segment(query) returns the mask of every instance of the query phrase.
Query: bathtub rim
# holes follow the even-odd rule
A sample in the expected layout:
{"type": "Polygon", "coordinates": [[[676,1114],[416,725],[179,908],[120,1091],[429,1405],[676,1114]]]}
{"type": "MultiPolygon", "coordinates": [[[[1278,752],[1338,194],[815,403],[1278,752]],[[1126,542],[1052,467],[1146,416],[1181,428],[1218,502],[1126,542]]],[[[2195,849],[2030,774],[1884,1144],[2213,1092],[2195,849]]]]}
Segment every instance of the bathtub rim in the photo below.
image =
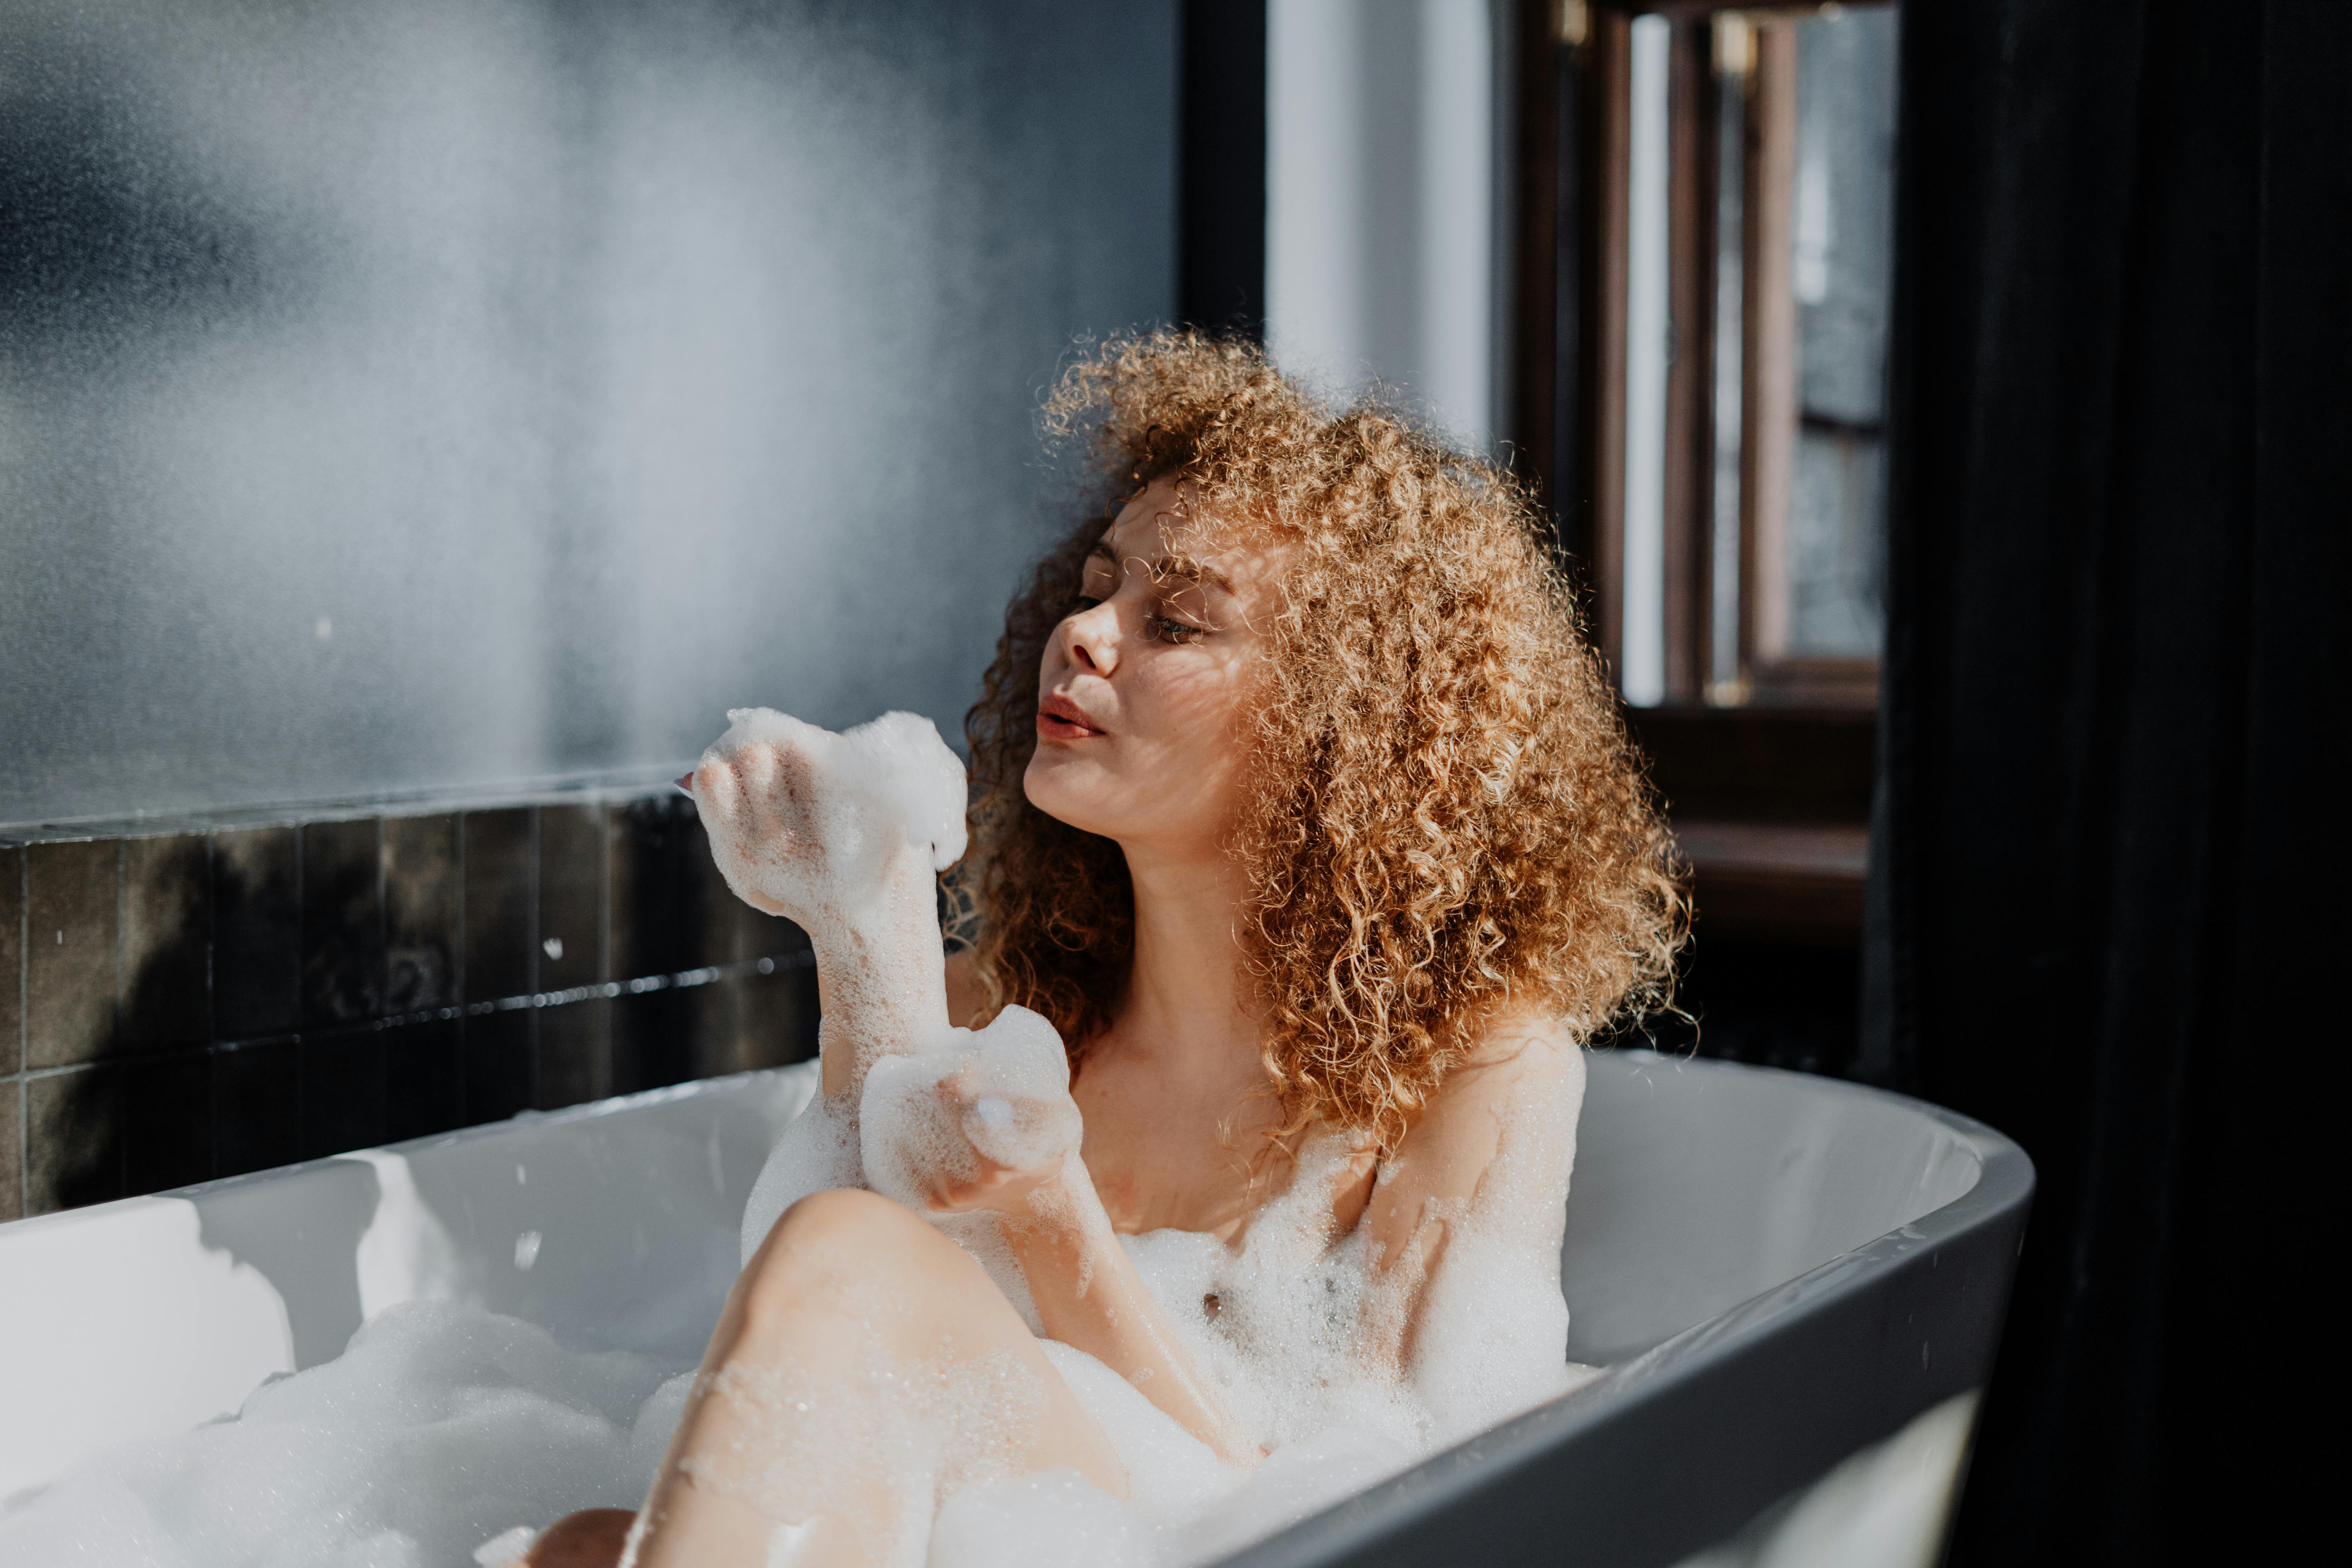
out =
{"type": "Polygon", "coordinates": [[[1490,1428],[1270,1537],[1215,1561],[1218,1568],[1323,1568],[1526,1558],[1596,1568],[1671,1564],[1730,1537],[1760,1512],[1946,1399],[1983,1386],[1990,1375],[2036,1182],[2032,1161],[2014,1141],[1976,1119],[1892,1090],[1778,1068],[1625,1047],[1610,1053],[1684,1068],[1782,1077],[1824,1090],[1894,1105],[1938,1124],[1978,1158],[1977,1180],[1946,1204],[1672,1336],[1576,1389],[1490,1428]],[[1779,1430],[1726,1432],[1725,1401],[1783,1415],[1779,1430]]]}
{"type": "Polygon", "coordinates": [[[165,1200],[191,1200],[357,1161],[373,1154],[406,1155],[514,1132],[517,1129],[548,1127],[597,1120],[614,1113],[740,1089],[751,1081],[814,1064],[809,1062],[754,1069],[646,1089],[545,1111],[527,1109],[505,1119],[322,1156],[176,1187],[0,1222],[0,1239],[55,1225],[85,1223],[165,1200]]]}
{"type": "MultiPolygon", "coordinates": [[[[1660,1342],[1577,1390],[1503,1423],[1220,1562],[1233,1568],[1322,1568],[1459,1555],[1465,1516],[1485,1516],[1473,1536],[1509,1526],[1500,1548],[1521,1552],[1540,1542],[1549,1561],[1617,1564],[1667,1563],[1731,1534],[1755,1514],[1948,1395],[1981,1386],[1989,1375],[2034,1178],[2032,1162],[2013,1142],[1979,1121],[1909,1097],[1815,1075],[1622,1047],[1606,1055],[1690,1072],[1785,1078],[1812,1093],[1865,1098],[1933,1121],[1977,1158],[1977,1179],[1945,1205],[1660,1342]],[[1725,1382],[1776,1366],[1781,1382],[1802,1367],[1839,1396],[1831,1413],[1817,1399],[1792,1430],[1709,1467],[1691,1465],[1725,1382]],[[1890,1289],[1926,1277],[1949,1262],[1982,1274],[1989,1289],[1958,1304],[1951,1292],[1916,1291],[1905,1343],[1942,1342],[1958,1349],[1891,1390],[1868,1388],[1874,1368],[1857,1368],[1843,1338],[1870,1325],[1870,1307],[1890,1289]],[[1528,1471],[1541,1472],[1551,1498],[1548,1520],[1496,1502],[1528,1471]],[[1644,1451],[1661,1457],[1650,1474],[1673,1476],[1671,1505],[1628,1509],[1629,1489],[1640,1490],[1644,1451]],[[1580,1509],[1576,1493],[1606,1494],[1607,1510],[1580,1509]],[[1709,1477],[1703,1497],[1690,1486],[1694,1473],[1709,1477]],[[1629,1445],[1627,1428],[1654,1428],[1629,1445]]],[[[773,1082],[790,1068],[753,1069],[415,1138],[355,1153],[406,1154],[509,1135],[517,1130],[593,1121],[626,1110],[738,1092],[760,1079],[773,1082]]],[[[353,1160],[351,1152],[6,1223],[0,1235],[79,1223],[164,1200],[197,1198],[353,1160]]]]}

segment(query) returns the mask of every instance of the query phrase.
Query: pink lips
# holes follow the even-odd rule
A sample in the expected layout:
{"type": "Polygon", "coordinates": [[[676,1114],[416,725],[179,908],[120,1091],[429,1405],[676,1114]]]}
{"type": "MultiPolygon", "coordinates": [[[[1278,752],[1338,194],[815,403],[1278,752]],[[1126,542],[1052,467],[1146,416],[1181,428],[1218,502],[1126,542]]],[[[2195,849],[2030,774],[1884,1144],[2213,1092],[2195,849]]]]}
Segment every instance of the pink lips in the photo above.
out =
{"type": "Polygon", "coordinates": [[[1052,740],[1073,740],[1101,736],[1104,732],[1081,708],[1068,699],[1056,694],[1049,694],[1041,700],[1036,721],[1037,731],[1042,738],[1052,740]]]}

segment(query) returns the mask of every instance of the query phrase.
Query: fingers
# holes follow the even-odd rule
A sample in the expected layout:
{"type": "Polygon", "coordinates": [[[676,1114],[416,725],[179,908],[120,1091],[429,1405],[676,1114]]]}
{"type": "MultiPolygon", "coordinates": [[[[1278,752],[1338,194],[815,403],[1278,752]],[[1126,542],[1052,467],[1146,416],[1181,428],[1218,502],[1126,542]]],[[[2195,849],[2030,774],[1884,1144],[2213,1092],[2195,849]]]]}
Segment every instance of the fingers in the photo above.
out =
{"type": "Polygon", "coordinates": [[[721,753],[708,753],[691,778],[691,791],[707,822],[720,826],[740,844],[740,850],[749,858],[754,846],[790,852],[804,827],[806,813],[802,798],[804,772],[770,742],[754,742],[721,753]]]}
{"type": "Polygon", "coordinates": [[[763,841],[788,830],[786,804],[778,799],[782,766],[776,748],[768,742],[753,742],[742,748],[733,759],[735,773],[746,801],[752,828],[763,841]]]}
{"type": "Polygon", "coordinates": [[[692,792],[700,810],[715,815],[721,822],[730,822],[737,812],[738,793],[732,768],[725,762],[707,754],[691,775],[692,792]]]}

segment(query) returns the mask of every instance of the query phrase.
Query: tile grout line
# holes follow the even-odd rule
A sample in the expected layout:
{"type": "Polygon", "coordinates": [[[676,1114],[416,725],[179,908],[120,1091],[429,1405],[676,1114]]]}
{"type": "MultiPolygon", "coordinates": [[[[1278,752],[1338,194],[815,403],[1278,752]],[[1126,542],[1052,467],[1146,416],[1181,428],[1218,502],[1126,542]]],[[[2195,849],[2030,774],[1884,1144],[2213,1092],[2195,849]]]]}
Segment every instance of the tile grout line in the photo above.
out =
{"type": "MultiPolygon", "coordinates": [[[[119,1040],[127,1010],[127,949],[129,939],[128,838],[118,837],[114,842],[117,929],[114,957],[115,981],[113,1015],[108,1033],[119,1040]]],[[[117,1194],[127,1193],[130,1161],[128,1145],[129,1070],[127,1064],[119,1069],[113,1087],[114,1156],[117,1194]]]]}
{"type": "Polygon", "coordinates": [[[460,1125],[467,1124],[467,1068],[469,1058],[469,1047],[463,1017],[467,994],[467,938],[466,885],[467,838],[465,812],[453,813],[457,850],[453,877],[457,921],[454,938],[452,960],[453,999],[459,1010],[459,1021],[456,1032],[456,1096],[460,1125]]]}
{"type": "Polygon", "coordinates": [[[18,1009],[16,1068],[19,1078],[16,1114],[18,1124],[18,1214],[25,1214],[30,1202],[30,1141],[28,1081],[22,1077],[29,1066],[30,999],[29,994],[30,914],[29,868],[31,857],[29,847],[19,847],[17,856],[18,876],[18,937],[19,957],[17,982],[18,1009]]]}
{"type": "MultiPolygon", "coordinates": [[[[257,1035],[239,1039],[212,1042],[153,1054],[152,1061],[184,1060],[275,1044],[338,1038],[364,1032],[381,1032],[503,1011],[544,1011],[585,1001],[670,989],[695,989],[729,979],[812,967],[811,954],[803,950],[659,973],[543,992],[518,993],[480,1002],[402,1013],[341,1026],[257,1035]]],[[[44,1079],[99,1069],[112,1064],[96,1060],[0,1072],[0,1082],[44,1079]]]]}
{"type": "MultiPolygon", "coordinates": [[[[528,987],[532,995],[540,994],[541,911],[542,865],[541,809],[535,805],[527,808],[530,835],[530,889],[526,953],[528,987]]],[[[541,1107],[540,1020],[535,1007],[528,1023],[526,1042],[530,1105],[541,1107]]]]}
{"type": "Polygon", "coordinates": [[[353,820],[371,813],[397,818],[427,817],[594,799],[614,791],[625,798],[658,796],[680,772],[692,770],[697,759],[686,758],[660,763],[543,775],[500,785],[452,785],[368,792],[351,795],[226,804],[215,807],[71,818],[40,818],[0,823],[0,846],[22,847],[39,842],[170,837],[178,834],[353,820]]]}

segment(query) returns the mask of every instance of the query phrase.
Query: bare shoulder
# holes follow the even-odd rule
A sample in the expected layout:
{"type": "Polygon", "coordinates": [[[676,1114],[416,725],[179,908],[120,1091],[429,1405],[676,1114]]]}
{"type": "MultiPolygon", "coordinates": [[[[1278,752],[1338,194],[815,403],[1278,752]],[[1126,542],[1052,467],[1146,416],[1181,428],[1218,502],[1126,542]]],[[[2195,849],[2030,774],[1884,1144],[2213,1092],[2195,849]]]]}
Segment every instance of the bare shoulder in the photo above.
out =
{"type": "Polygon", "coordinates": [[[1571,1121],[1581,1097],[1585,1071],[1581,1053],[1557,1021],[1535,1013],[1505,1015],[1490,1023],[1473,1057],[1444,1079],[1404,1141],[1406,1148],[1423,1138],[1450,1142],[1468,1135],[1493,1138],[1497,1121],[1510,1119],[1518,1109],[1563,1108],[1571,1121]]]}
{"type": "Polygon", "coordinates": [[[1433,1214],[1475,1209],[1498,1166],[1515,1173],[1503,1178],[1504,1188],[1549,1191],[1573,1157],[1575,1129],[1583,1090],[1585,1064],[1569,1033],[1551,1019],[1521,1013],[1495,1019],[1471,1059],[1446,1076],[1386,1162],[1368,1216],[1383,1258],[1396,1256],[1433,1214]],[[1530,1188],[1520,1173],[1551,1173],[1530,1188]]]}
{"type": "Polygon", "coordinates": [[[945,960],[945,988],[950,1023],[958,1027],[969,1027],[985,1007],[986,994],[968,950],[949,954],[945,960]]]}

